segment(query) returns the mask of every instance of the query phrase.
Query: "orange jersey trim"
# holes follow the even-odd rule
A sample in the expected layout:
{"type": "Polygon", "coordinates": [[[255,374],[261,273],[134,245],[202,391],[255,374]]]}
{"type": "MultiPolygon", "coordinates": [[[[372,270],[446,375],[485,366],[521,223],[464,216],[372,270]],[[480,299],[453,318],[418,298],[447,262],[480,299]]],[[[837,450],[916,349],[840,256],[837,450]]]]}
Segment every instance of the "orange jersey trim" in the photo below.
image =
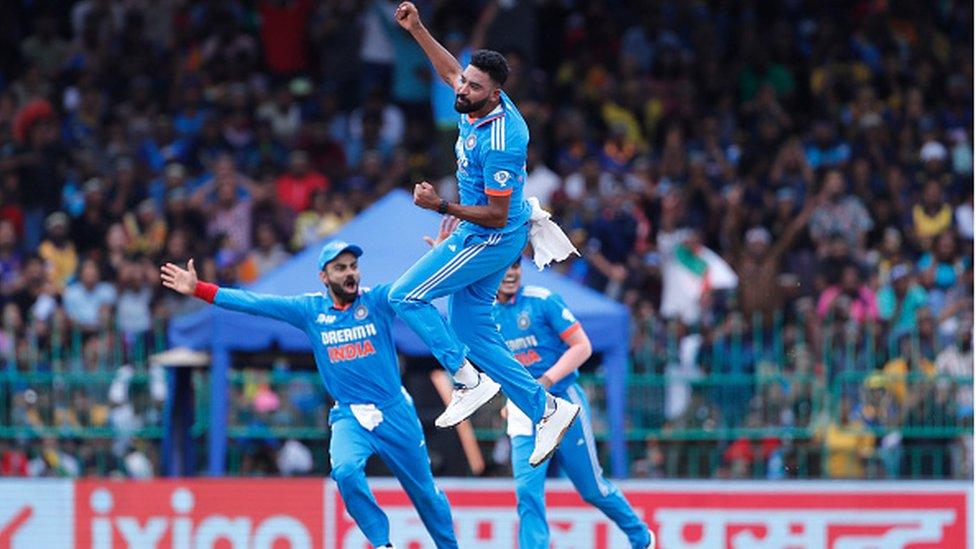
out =
{"type": "Polygon", "coordinates": [[[489,189],[485,189],[485,194],[491,196],[507,196],[512,195],[513,189],[501,190],[489,189]]]}
{"type": "Polygon", "coordinates": [[[566,329],[560,334],[560,338],[565,341],[569,337],[577,331],[581,329],[581,325],[578,321],[566,329]]]}

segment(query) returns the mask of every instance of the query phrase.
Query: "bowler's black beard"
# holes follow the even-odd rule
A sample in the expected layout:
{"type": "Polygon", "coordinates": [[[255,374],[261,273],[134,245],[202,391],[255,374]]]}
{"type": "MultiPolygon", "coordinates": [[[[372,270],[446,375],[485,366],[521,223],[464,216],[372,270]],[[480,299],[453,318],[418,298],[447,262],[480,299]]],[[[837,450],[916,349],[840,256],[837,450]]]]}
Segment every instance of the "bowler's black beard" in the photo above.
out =
{"type": "Polygon", "coordinates": [[[358,284],[356,285],[356,289],[351,293],[346,291],[344,287],[345,282],[349,281],[350,277],[338,283],[330,281],[329,286],[334,295],[345,304],[354,301],[358,295],[358,284]]]}
{"type": "Polygon", "coordinates": [[[461,97],[456,97],[454,107],[457,112],[464,114],[473,112],[482,109],[487,103],[488,99],[487,97],[477,102],[472,103],[470,102],[462,102],[461,97]]]}

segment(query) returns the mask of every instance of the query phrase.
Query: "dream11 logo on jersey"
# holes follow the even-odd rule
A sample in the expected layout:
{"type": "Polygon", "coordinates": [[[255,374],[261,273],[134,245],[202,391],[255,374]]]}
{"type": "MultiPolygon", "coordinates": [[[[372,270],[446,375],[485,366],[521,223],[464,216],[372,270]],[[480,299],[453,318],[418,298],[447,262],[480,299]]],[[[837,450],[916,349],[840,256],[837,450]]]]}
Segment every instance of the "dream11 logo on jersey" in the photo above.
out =
{"type": "Polygon", "coordinates": [[[186,482],[170,481],[113,483],[98,481],[78,481],[75,493],[76,527],[75,538],[78,546],[94,549],[121,549],[148,547],[160,549],[185,549],[219,547],[234,549],[309,549],[322,547],[324,506],[323,483],[309,480],[277,480],[257,483],[231,480],[207,480],[186,482]]]}

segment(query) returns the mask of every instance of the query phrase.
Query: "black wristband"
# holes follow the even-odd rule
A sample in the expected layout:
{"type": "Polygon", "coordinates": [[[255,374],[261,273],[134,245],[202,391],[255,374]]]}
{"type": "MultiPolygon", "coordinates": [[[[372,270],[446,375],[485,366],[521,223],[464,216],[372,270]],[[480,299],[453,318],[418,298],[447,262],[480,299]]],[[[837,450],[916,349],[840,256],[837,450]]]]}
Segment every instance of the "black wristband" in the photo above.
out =
{"type": "Polygon", "coordinates": [[[442,199],[437,209],[437,212],[441,214],[447,214],[449,203],[448,201],[442,199]]]}

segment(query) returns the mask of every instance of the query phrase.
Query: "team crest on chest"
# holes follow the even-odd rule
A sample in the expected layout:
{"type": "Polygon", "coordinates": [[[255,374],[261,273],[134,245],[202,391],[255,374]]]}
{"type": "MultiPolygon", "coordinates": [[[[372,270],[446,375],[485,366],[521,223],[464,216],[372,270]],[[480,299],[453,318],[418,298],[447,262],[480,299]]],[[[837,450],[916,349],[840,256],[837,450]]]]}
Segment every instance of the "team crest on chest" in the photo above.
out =
{"type": "Polygon", "coordinates": [[[476,135],[472,134],[468,136],[468,137],[465,141],[465,148],[469,150],[473,149],[476,145],[477,141],[476,135]]]}
{"type": "Polygon", "coordinates": [[[520,329],[524,330],[528,329],[531,325],[531,319],[529,313],[524,311],[525,312],[520,313],[517,320],[518,325],[520,329]]]}
{"type": "Polygon", "coordinates": [[[359,305],[354,312],[354,318],[357,320],[361,320],[365,319],[368,315],[368,309],[363,305],[359,305]]]}

